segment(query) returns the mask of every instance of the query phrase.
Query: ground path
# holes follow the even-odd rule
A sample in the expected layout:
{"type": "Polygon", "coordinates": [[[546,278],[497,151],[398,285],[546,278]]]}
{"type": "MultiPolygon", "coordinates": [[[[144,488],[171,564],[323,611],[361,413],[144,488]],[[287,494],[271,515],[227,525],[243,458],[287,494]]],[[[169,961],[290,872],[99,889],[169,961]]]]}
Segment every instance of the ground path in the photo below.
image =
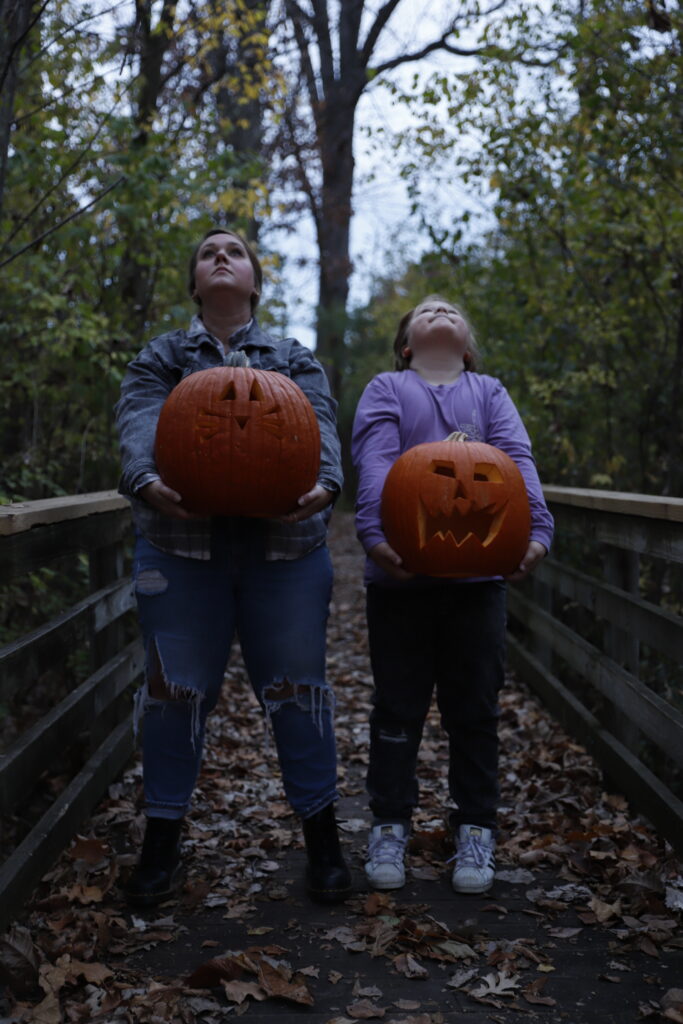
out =
{"type": "Polygon", "coordinates": [[[527,1020],[571,1024],[626,1024],[647,1019],[683,1022],[682,867],[644,821],[630,816],[625,800],[605,790],[599,771],[583,749],[571,741],[517,681],[511,680],[503,696],[501,721],[503,802],[499,873],[492,892],[482,897],[455,896],[449,885],[450,840],[445,828],[444,745],[436,715],[427,724],[421,759],[422,800],[409,855],[409,883],[398,893],[378,895],[367,891],[362,867],[368,821],[363,784],[367,753],[367,714],[371,688],[365,640],[361,559],[350,516],[336,513],[330,537],[337,578],[330,624],[329,673],[338,697],[337,724],[342,775],[338,813],[356,890],[351,900],[331,909],[308,902],[303,883],[305,857],[298,824],[284,801],[272,748],[265,744],[258,713],[238,656],[231,666],[222,701],[212,721],[205,764],[183,842],[188,878],[180,898],[147,914],[131,914],[120,901],[118,881],[134,859],[130,852],[142,831],[137,763],[109,793],[72,847],[39,888],[13,934],[16,954],[0,1004],[2,1022],[215,1022],[242,1015],[253,1024],[347,1024],[362,1020],[419,1024],[527,1020]]]}

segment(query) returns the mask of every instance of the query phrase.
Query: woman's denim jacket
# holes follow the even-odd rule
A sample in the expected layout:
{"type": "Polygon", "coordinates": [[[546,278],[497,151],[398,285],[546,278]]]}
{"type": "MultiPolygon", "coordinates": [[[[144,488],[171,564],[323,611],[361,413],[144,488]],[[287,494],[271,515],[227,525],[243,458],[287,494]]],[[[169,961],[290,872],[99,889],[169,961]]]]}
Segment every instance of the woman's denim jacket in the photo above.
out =
{"type": "MultiPolygon", "coordinates": [[[[210,557],[211,519],[178,520],[162,515],[135,494],[143,485],[159,477],[154,458],[154,441],[159,412],[170,391],[186,376],[196,371],[225,364],[223,346],[208,332],[199,316],[194,316],[188,330],[177,330],[155,337],[128,366],[115,410],[121,448],[122,470],[119,491],[130,499],[135,526],[149,541],[164,550],[189,557],[206,559],[210,557]]],[[[316,413],[321,433],[321,460],[318,482],[336,495],[342,487],[341,449],[336,424],[336,403],[331,396],[325,372],[310,350],[291,338],[277,341],[261,330],[256,320],[250,322],[230,338],[230,351],[245,351],[253,368],[279,371],[294,380],[306,394],[316,413]]],[[[264,520],[266,559],[290,559],[299,557],[324,542],[330,512],[329,508],[299,523],[283,523],[277,520],[264,520]]]]}

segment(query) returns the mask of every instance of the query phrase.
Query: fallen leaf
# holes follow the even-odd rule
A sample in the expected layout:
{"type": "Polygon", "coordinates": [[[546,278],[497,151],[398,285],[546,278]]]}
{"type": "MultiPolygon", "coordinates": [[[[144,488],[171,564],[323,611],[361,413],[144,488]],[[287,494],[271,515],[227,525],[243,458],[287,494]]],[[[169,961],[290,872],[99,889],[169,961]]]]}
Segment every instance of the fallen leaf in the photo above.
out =
{"type": "Polygon", "coordinates": [[[481,983],[479,987],[470,991],[470,995],[476,998],[480,998],[493,995],[512,996],[519,988],[519,975],[509,976],[501,972],[489,974],[480,979],[481,983]]]}
{"type": "Polygon", "coordinates": [[[350,1004],[346,1008],[346,1012],[352,1019],[363,1019],[380,1018],[384,1016],[386,1012],[385,1008],[380,1007],[366,999],[362,999],[350,1004]]]}
{"type": "Polygon", "coordinates": [[[424,979],[430,976],[427,969],[420,964],[411,954],[404,953],[393,958],[392,963],[396,970],[407,977],[415,979],[424,979]]]}

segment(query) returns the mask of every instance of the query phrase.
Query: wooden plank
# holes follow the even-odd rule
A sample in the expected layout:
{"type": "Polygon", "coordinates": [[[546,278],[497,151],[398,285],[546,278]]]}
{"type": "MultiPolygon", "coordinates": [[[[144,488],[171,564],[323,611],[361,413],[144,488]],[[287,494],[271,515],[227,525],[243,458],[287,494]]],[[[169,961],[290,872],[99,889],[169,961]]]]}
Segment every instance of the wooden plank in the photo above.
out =
{"type": "Polygon", "coordinates": [[[543,486],[545,500],[586,509],[604,511],[622,515],[639,516],[675,522],[683,522],[683,498],[645,495],[637,493],[584,489],[551,485],[543,486]]]}
{"type": "Polygon", "coordinates": [[[510,590],[508,597],[509,611],[534,632],[541,631],[547,635],[555,652],[601,693],[627,714],[651,740],[677,764],[683,765],[683,714],[648,688],[596,648],[559,621],[537,608],[517,591],[510,590]]]}
{"type": "Polygon", "coordinates": [[[20,845],[0,868],[0,933],[8,926],[16,916],[36,885],[73,837],[80,825],[125,766],[133,751],[132,716],[128,716],[108,738],[73,780],[20,845]]]}
{"type": "Polygon", "coordinates": [[[597,542],[609,544],[635,552],[683,564],[683,532],[677,522],[660,521],[643,517],[626,517],[611,513],[551,504],[551,510],[555,518],[557,532],[564,530],[578,533],[597,542]]]}
{"type": "Polygon", "coordinates": [[[103,546],[114,543],[126,536],[131,522],[129,509],[125,508],[91,515],[86,518],[54,523],[5,537],[0,544],[0,572],[5,580],[40,568],[61,557],[91,551],[103,546]]]}
{"type": "Polygon", "coordinates": [[[65,496],[36,501],[0,506],[0,536],[6,536],[24,532],[40,525],[46,525],[73,519],[79,519],[97,513],[129,509],[129,502],[114,490],[65,496]]]}
{"type": "Polygon", "coordinates": [[[666,610],[559,562],[550,556],[541,562],[534,572],[534,576],[551,586],[558,593],[580,604],[597,616],[618,624],[642,642],[678,662],[683,650],[683,619],[666,610]]]}
{"type": "Polygon", "coordinates": [[[52,762],[56,754],[64,750],[69,743],[110,705],[142,671],[144,660],[143,646],[140,640],[134,640],[23,734],[0,759],[0,809],[4,812],[10,811],[31,792],[38,777],[52,762]]]}
{"type": "Polygon", "coordinates": [[[79,628],[85,622],[91,622],[93,630],[97,633],[134,607],[135,599],[130,578],[125,578],[97,591],[50,621],[0,649],[0,700],[7,700],[20,688],[31,688],[37,677],[65,653],[73,644],[79,628]]]}
{"type": "Polygon", "coordinates": [[[637,810],[650,820],[656,828],[676,849],[679,855],[683,855],[683,802],[633,754],[614,737],[605,730],[591,712],[512,635],[508,633],[508,653],[510,662],[520,676],[539,696],[544,704],[561,722],[596,758],[603,769],[618,786],[637,810]]]}

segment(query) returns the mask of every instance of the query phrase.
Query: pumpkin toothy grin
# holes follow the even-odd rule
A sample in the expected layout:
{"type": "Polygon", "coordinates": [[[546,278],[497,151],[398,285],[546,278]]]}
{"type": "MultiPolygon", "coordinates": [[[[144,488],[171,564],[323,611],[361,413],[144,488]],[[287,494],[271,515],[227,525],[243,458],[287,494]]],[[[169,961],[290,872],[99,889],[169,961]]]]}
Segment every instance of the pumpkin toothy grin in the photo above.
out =
{"type": "Polygon", "coordinates": [[[432,511],[422,500],[419,508],[418,525],[421,549],[437,540],[443,543],[454,543],[457,548],[471,538],[484,546],[490,543],[497,534],[504,516],[507,502],[501,508],[496,502],[481,508],[475,506],[474,502],[466,498],[455,498],[449,511],[432,511]]]}

